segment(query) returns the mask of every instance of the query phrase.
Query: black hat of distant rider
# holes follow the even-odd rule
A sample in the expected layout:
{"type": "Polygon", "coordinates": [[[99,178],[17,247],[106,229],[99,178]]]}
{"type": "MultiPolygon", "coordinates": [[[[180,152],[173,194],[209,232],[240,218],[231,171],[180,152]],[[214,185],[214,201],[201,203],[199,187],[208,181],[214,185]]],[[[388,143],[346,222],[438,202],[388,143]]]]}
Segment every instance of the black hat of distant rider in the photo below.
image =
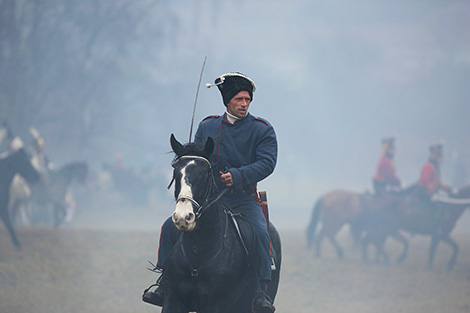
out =
{"type": "Polygon", "coordinates": [[[253,99],[253,93],[256,89],[255,83],[249,78],[245,75],[241,73],[237,72],[230,72],[232,73],[227,73],[220,76],[215,79],[214,84],[206,84],[206,87],[209,88],[213,86],[217,86],[222,96],[224,105],[227,105],[233,97],[241,91],[247,91],[250,95],[251,99],[253,99]]]}
{"type": "Polygon", "coordinates": [[[438,156],[442,156],[443,154],[443,141],[441,141],[439,142],[434,144],[429,147],[430,153],[431,155],[438,156]]]}

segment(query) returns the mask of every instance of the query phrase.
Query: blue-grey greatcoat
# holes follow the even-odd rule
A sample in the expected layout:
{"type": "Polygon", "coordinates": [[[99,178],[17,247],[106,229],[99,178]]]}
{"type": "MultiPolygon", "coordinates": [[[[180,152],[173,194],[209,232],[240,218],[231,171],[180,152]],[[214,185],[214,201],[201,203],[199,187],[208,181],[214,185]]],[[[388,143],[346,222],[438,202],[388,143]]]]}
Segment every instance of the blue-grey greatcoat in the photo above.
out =
{"type": "MultiPolygon", "coordinates": [[[[271,174],[274,170],[276,164],[278,151],[276,134],[270,123],[263,119],[255,117],[248,113],[246,117],[238,120],[232,124],[227,120],[226,113],[220,116],[210,116],[201,121],[195,135],[195,143],[204,144],[208,137],[212,137],[215,143],[213,153],[210,158],[212,166],[224,171],[228,170],[232,174],[233,184],[231,191],[225,194],[222,199],[236,212],[241,213],[250,221],[256,233],[257,237],[260,266],[259,273],[261,280],[270,280],[271,274],[271,261],[269,253],[270,243],[266,222],[260,204],[256,189],[257,183],[271,174]]],[[[158,265],[163,268],[173,245],[169,236],[169,232],[165,232],[165,227],[173,227],[171,218],[166,221],[162,227],[160,242],[158,265]]]]}

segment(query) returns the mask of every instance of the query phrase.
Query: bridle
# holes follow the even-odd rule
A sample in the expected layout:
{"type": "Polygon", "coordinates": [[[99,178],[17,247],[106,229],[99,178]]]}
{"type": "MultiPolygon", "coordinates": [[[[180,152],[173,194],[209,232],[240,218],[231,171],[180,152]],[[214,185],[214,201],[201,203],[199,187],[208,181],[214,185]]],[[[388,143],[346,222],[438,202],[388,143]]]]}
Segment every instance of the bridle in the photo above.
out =
{"type": "MultiPolygon", "coordinates": [[[[186,200],[190,201],[196,208],[195,215],[197,219],[210,207],[215,203],[228,191],[228,187],[223,189],[217,196],[211,200],[209,198],[212,193],[217,187],[211,163],[207,158],[201,156],[186,155],[178,157],[172,165],[174,167],[176,163],[183,159],[192,160],[200,160],[206,162],[208,165],[208,173],[210,182],[207,185],[205,193],[201,204],[192,197],[190,196],[180,196],[176,199],[175,203],[186,200]]],[[[168,187],[169,189],[175,179],[174,175],[168,187]]]]}

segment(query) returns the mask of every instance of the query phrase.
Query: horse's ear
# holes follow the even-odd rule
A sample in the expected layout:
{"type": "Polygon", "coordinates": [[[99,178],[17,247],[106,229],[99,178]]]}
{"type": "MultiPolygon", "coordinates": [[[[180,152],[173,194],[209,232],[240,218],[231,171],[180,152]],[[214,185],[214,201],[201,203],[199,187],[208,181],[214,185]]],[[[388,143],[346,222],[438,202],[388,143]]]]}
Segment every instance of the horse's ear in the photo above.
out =
{"type": "Polygon", "coordinates": [[[213,138],[209,137],[208,137],[205,144],[204,151],[205,156],[208,158],[210,157],[213,151],[214,147],[214,142],[213,138]]]}
{"type": "Polygon", "coordinates": [[[184,150],[184,148],[182,144],[175,138],[174,134],[171,134],[170,140],[171,146],[173,150],[177,156],[181,156],[183,154],[184,150]]]}

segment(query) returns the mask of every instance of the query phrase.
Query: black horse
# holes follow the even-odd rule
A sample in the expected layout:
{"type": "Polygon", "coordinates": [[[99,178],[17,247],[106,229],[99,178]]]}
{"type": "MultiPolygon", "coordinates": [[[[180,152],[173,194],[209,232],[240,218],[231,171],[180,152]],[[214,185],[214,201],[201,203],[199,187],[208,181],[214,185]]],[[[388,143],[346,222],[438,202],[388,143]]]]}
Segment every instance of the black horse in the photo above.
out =
{"type": "Polygon", "coordinates": [[[10,235],[13,244],[18,248],[21,246],[13,226],[8,209],[10,186],[13,178],[16,174],[20,174],[28,183],[33,184],[37,182],[40,177],[38,173],[31,164],[29,157],[23,148],[22,148],[5,156],[0,159],[0,215],[10,235]]]}
{"type": "MultiPolygon", "coordinates": [[[[251,240],[245,231],[242,241],[235,226],[243,227],[249,225],[239,220],[238,224],[234,224],[232,212],[219,199],[224,189],[208,159],[212,152],[214,144],[212,139],[208,139],[204,147],[191,143],[183,146],[171,135],[171,145],[177,157],[174,165],[175,198],[178,205],[173,216],[180,234],[174,248],[166,270],[168,282],[163,304],[162,313],[212,312],[237,313],[252,312],[252,303],[258,284],[255,270],[256,266],[251,259],[251,240]]],[[[268,295],[274,300],[276,295],[279,281],[281,261],[281,248],[280,237],[274,226],[270,223],[269,230],[272,242],[272,254],[277,268],[272,273],[272,280],[268,287],[268,295]]]]}
{"type": "MultiPolygon", "coordinates": [[[[459,249],[457,242],[451,237],[451,233],[465,209],[470,207],[470,185],[462,188],[455,194],[446,199],[446,201],[438,201],[435,205],[435,213],[431,207],[426,207],[426,202],[421,202],[417,189],[411,189],[408,194],[396,196],[395,206],[377,206],[372,214],[366,217],[369,219],[365,226],[366,234],[363,240],[363,258],[367,260],[367,245],[371,244],[375,246],[381,254],[386,254],[383,248],[387,236],[397,235],[400,229],[412,234],[419,234],[431,237],[431,242],[428,253],[427,268],[432,267],[438,245],[441,241],[452,247],[452,255],[448,262],[446,267],[449,271],[453,269],[456,262],[459,249]]],[[[406,253],[401,258],[402,261],[407,257],[406,253]]],[[[428,206],[432,206],[429,202],[428,206]]]]}
{"type": "Polygon", "coordinates": [[[35,210],[33,214],[41,215],[45,213],[44,209],[51,206],[53,210],[54,222],[54,227],[58,227],[63,221],[66,215],[66,197],[69,186],[74,181],[84,184],[88,173],[88,165],[84,162],[72,162],[61,167],[57,170],[49,170],[47,182],[38,184],[32,188],[31,204],[35,210]]]}

